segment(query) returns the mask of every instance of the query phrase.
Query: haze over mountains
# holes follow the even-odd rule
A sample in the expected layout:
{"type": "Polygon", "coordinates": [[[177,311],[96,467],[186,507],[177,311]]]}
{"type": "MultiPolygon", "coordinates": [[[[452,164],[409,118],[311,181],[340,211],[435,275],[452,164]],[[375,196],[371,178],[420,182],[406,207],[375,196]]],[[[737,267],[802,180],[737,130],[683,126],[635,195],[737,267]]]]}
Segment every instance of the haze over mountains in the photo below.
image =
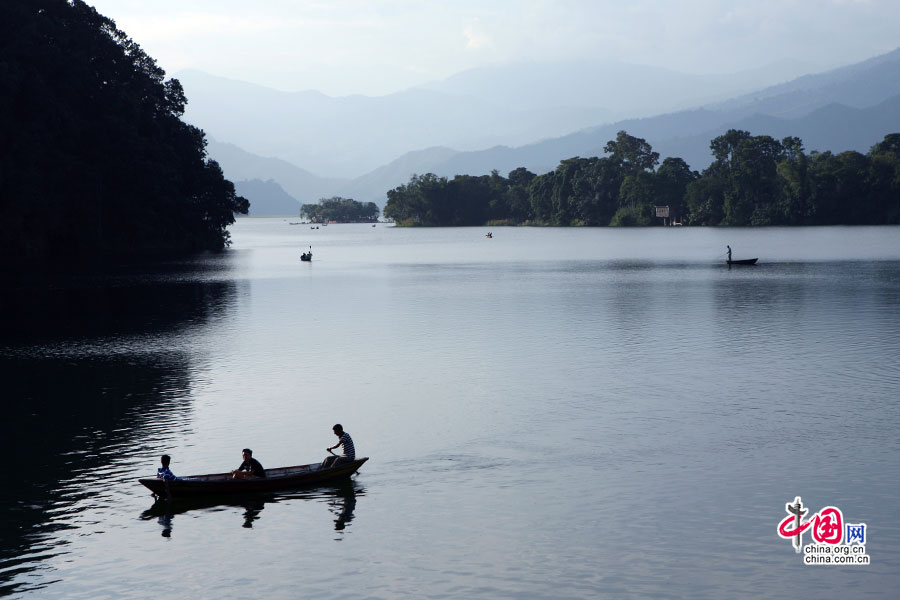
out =
{"type": "Polygon", "coordinates": [[[888,133],[900,131],[900,49],[861,63],[787,81],[800,65],[729,76],[695,76],[641,66],[583,61],[552,65],[520,64],[467,71],[445,80],[389,96],[330,98],[316,92],[287,93],[191,71],[178,73],[190,102],[184,118],[205,130],[210,138],[209,154],[219,161],[225,173],[251,201],[251,214],[283,214],[291,205],[277,187],[291,197],[299,204],[337,195],[384,205],[386,191],[406,182],[413,173],[482,175],[496,169],[503,174],[522,166],[540,174],[554,168],[561,160],[575,156],[599,156],[605,143],[621,129],[647,140],[660,155],[683,157],[693,169],[702,170],[710,163],[709,141],[730,128],[746,129],[755,135],[799,136],[808,150],[866,151],[888,133]]]}

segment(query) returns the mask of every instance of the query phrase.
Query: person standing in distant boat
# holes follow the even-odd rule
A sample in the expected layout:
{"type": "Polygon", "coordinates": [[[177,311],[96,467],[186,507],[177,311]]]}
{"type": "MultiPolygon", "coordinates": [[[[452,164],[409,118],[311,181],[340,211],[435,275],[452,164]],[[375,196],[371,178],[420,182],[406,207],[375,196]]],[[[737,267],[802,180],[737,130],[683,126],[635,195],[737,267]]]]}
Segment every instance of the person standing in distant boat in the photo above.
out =
{"type": "Polygon", "coordinates": [[[260,462],[252,457],[252,450],[246,448],[242,450],[243,463],[237,469],[232,471],[232,475],[234,479],[238,479],[258,477],[262,478],[266,477],[265,471],[260,462]]]}
{"type": "Polygon", "coordinates": [[[731,245],[727,245],[727,258],[728,262],[731,262],[732,260],[732,250],[730,246],[731,245]]]}
{"type": "Polygon", "coordinates": [[[335,424],[333,427],[333,432],[340,439],[335,445],[325,449],[330,452],[340,446],[343,446],[343,453],[339,456],[327,457],[323,463],[323,467],[334,466],[343,462],[349,462],[355,460],[355,448],[351,437],[348,433],[344,432],[343,428],[341,424],[335,424]]]}

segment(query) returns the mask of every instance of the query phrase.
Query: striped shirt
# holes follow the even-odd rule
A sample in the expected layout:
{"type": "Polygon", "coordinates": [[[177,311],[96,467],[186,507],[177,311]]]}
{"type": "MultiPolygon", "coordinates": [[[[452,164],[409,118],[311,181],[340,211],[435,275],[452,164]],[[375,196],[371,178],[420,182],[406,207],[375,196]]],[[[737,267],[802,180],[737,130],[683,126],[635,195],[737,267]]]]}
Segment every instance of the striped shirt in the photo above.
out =
{"type": "Polygon", "coordinates": [[[355,450],[354,445],[352,439],[348,433],[344,432],[339,439],[339,444],[343,446],[343,455],[351,459],[355,459],[355,450]]]}

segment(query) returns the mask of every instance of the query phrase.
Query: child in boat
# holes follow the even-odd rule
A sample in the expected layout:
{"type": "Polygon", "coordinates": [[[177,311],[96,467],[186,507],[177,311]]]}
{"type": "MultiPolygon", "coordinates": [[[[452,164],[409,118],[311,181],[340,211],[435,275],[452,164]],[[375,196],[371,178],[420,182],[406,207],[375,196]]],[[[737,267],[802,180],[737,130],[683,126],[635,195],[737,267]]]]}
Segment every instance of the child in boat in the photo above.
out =
{"type": "Polygon", "coordinates": [[[161,456],[161,467],[157,471],[157,478],[162,479],[166,481],[173,481],[179,479],[173,474],[169,468],[170,462],[170,456],[166,454],[161,456]]]}
{"type": "Polygon", "coordinates": [[[169,467],[170,463],[170,456],[166,454],[161,456],[161,467],[158,468],[157,473],[157,479],[164,479],[165,495],[152,494],[154,498],[158,501],[164,498],[168,500],[172,500],[172,494],[169,488],[169,482],[179,480],[171,471],[169,467]]]}

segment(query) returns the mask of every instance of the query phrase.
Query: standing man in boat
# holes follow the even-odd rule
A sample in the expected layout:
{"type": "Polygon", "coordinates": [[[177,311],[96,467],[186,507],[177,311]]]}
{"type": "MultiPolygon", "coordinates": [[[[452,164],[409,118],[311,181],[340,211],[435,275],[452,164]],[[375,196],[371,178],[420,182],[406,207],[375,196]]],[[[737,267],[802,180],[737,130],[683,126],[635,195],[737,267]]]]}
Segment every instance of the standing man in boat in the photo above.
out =
{"type": "Polygon", "coordinates": [[[252,450],[246,448],[242,450],[243,463],[237,469],[232,471],[233,478],[237,479],[239,478],[266,477],[265,471],[260,462],[252,457],[252,450]]]}
{"type": "Polygon", "coordinates": [[[728,262],[731,262],[732,260],[732,250],[730,246],[731,245],[727,245],[727,258],[728,262]]]}
{"type": "Polygon", "coordinates": [[[343,454],[339,456],[327,457],[323,463],[323,467],[334,466],[340,463],[355,460],[355,448],[351,437],[348,433],[344,432],[343,428],[341,424],[335,424],[333,427],[333,432],[340,439],[335,445],[325,449],[330,452],[340,446],[343,446],[343,454]]]}

